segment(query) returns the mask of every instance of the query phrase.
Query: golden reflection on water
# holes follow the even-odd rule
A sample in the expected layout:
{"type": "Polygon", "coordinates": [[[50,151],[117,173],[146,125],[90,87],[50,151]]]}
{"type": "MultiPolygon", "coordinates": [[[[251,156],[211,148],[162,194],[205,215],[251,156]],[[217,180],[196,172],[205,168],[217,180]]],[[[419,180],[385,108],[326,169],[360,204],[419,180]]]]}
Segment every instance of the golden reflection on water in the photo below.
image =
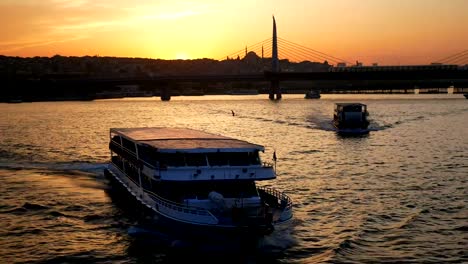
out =
{"type": "Polygon", "coordinates": [[[458,262],[467,257],[464,253],[466,223],[466,162],[468,139],[464,134],[467,129],[468,111],[466,100],[459,95],[325,95],[319,100],[305,100],[302,95],[285,95],[281,102],[272,102],[264,95],[252,96],[227,96],[173,97],[170,102],[163,102],[156,98],[21,104],[0,104],[0,165],[0,220],[0,255],[27,260],[52,258],[63,254],[95,256],[110,258],[114,255],[130,263],[134,260],[128,251],[132,247],[127,232],[131,221],[105,192],[106,184],[102,177],[102,171],[108,159],[109,127],[157,126],[188,127],[242,139],[265,146],[264,161],[270,161],[274,150],[277,154],[277,181],[259,183],[285,191],[293,199],[295,217],[288,231],[294,241],[285,253],[284,262],[366,262],[405,261],[422,262],[452,258],[458,262]],[[336,134],[331,125],[333,104],[339,101],[359,101],[367,104],[374,130],[366,137],[342,137],[336,134]]]}
{"type": "Polygon", "coordinates": [[[56,255],[63,255],[94,251],[118,252],[124,250],[124,244],[114,245],[116,241],[116,235],[114,231],[104,228],[107,224],[100,220],[114,214],[109,198],[104,190],[107,186],[105,182],[96,180],[96,174],[81,172],[19,169],[14,171],[0,170],[1,179],[0,196],[1,205],[4,211],[12,212],[8,214],[0,214],[1,223],[8,224],[1,229],[3,234],[0,238],[0,254],[6,263],[13,263],[10,261],[25,261],[50,257],[56,255]],[[21,254],[25,249],[30,254],[21,254]]]}

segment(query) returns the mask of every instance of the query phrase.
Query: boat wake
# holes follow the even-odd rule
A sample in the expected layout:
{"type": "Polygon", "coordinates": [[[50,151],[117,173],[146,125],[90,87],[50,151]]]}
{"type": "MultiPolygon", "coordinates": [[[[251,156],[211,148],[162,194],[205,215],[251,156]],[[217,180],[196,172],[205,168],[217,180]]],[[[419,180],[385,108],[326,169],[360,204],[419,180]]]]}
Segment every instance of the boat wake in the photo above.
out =
{"type": "Polygon", "coordinates": [[[29,163],[17,162],[0,162],[0,169],[13,170],[46,170],[62,172],[64,171],[69,173],[73,173],[73,171],[80,172],[97,174],[101,175],[106,167],[107,169],[107,163],[94,163],[77,161],[75,162],[63,162],[59,163],[49,162],[33,162],[29,163]]]}

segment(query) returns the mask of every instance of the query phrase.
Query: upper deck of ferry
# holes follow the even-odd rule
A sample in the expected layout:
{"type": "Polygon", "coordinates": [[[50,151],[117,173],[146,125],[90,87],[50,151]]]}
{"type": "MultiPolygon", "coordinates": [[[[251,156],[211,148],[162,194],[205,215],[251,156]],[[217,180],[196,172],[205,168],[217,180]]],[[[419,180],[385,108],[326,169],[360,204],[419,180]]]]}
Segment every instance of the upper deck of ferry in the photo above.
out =
{"type": "Polygon", "coordinates": [[[349,106],[362,107],[366,107],[366,105],[362,103],[357,103],[348,102],[344,103],[335,103],[335,107],[344,107],[349,106]]]}
{"type": "Polygon", "coordinates": [[[139,144],[149,146],[160,152],[172,153],[177,152],[195,153],[202,152],[241,152],[264,151],[264,146],[251,143],[241,140],[228,137],[191,129],[183,128],[144,127],[140,128],[110,128],[111,138],[117,135],[139,144]]]}
{"type": "Polygon", "coordinates": [[[241,140],[191,129],[181,128],[142,127],[144,128],[110,128],[111,141],[109,147],[112,152],[112,162],[118,166],[123,167],[122,158],[129,162],[133,166],[142,166],[143,172],[147,175],[151,175],[162,180],[181,181],[225,179],[234,179],[263,180],[275,178],[275,173],[271,164],[267,162],[262,162],[259,153],[264,151],[264,147],[241,140]]]}

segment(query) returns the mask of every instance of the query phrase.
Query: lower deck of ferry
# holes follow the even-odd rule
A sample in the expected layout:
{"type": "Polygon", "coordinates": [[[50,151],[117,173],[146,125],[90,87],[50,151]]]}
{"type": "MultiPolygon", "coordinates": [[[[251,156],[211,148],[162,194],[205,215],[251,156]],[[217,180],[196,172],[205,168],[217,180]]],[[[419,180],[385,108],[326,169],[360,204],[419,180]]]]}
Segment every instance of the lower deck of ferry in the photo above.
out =
{"type": "Polygon", "coordinates": [[[288,227],[285,225],[239,225],[235,226],[229,225],[196,225],[175,220],[161,215],[143,204],[126,190],[116,179],[108,174],[108,169],[105,176],[110,180],[112,188],[113,196],[118,201],[121,206],[125,206],[136,214],[132,217],[138,221],[134,223],[139,227],[144,229],[146,235],[157,234],[161,233],[165,236],[171,236],[171,239],[179,239],[219,243],[230,242],[234,244],[255,243],[279,229],[288,227]]]}
{"type": "Polygon", "coordinates": [[[214,180],[192,181],[178,181],[156,180],[152,177],[142,174],[134,164],[117,156],[113,156],[111,165],[120,172],[118,177],[123,177],[129,180],[134,187],[127,187],[140,190],[156,202],[165,201],[184,211],[193,208],[198,208],[206,211],[213,215],[217,220],[217,225],[222,226],[251,226],[262,227],[259,229],[269,230],[274,222],[279,222],[284,221],[281,217],[282,212],[291,208],[290,199],[273,189],[257,187],[254,179],[246,180],[214,180]]]}
{"type": "MultiPolygon", "coordinates": [[[[182,232],[185,236],[199,236],[203,234],[207,235],[210,234],[216,237],[225,235],[248,238],[249,237],[253,238],[271,234],[274,230],[273,215],[274,210],[267,214],[268,204],[262,201],[260,205],[250,209],[255,209],[249,212],[245,206],[239,203],[239,207],[234,207],[227,209],[215,208],[209,211],[220,221],[216,224],[196,224],[179,220],[160,213],[143,202],[130,192],[127,187],[122,185],[118,179],[117,173],[112,172],[112,169],[106,169],[105,173],[108,178],[113,182],[113,186],[117,186],[122,191],[128,194],[127,201],[134,200],[140,208],[138,211],[143,212],[146,220],[150,219],[149,223],[152,228],[159,228],[163,227],[167,230],[178,233],[182,232]]],[[[274,199],[269,200],[272,205],[277,201],[274,199]]],[[[258,195],[259,201],[262,194],[258,195]]],[[[278,212],[275,217],[278,218],[278,212]]],[[[209,199],[204,200],[209,202],[209,199]]]]}

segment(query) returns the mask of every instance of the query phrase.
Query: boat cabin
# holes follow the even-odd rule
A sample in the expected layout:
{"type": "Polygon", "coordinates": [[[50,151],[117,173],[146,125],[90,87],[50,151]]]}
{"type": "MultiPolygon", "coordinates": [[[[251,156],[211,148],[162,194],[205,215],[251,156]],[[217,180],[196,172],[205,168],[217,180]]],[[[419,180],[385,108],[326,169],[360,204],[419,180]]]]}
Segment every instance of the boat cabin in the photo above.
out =
{"type": "Polygon", "coordinates": [[[235,180],[264,180],[276,178],[271,165],[261,161],[259,153],[264,151],[264,147],[244,141],[194,130],[170,128],[142,128],[124,129],[110,129],[111,136],[110,149],[113,153],[112,159],[115,164],[121,164],[120,159],[124,159],[134,166],[139,166],[143,173],[156,179],[172,181],[235,180]]]}
{"type": "Polygon", "coordinates": [[[369,122],[367,119],[368,114],[366,105],[361,103],[336,103],[334,110],[334,126],[340,129],[343,128],[352,128],[367,129],[369,122]]]}

